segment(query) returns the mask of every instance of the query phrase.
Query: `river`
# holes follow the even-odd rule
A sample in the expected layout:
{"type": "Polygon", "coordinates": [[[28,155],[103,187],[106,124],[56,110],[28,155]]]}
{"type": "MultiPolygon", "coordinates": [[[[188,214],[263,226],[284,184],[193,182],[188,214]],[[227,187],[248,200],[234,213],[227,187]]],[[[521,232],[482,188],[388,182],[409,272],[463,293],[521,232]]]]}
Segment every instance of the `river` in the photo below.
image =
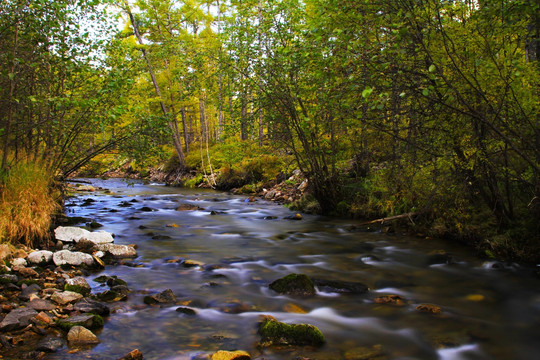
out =
{"type": "Polygon", "coordinates": [[[86,179],[96,186],[110,189],[112,193],[83,193],[66,201],[66,215],[88,217],[104,225],[101,229],[114,233],[117,244],[137,244],[139,257],[124,265],[108,266],[101,272],[87,277],[95,294],[106,289],[92,279],[102,275],[115,275],[127,282],[131,292],[126,302],[111,303],[112,313],[99,333],[100,345],[72,354],[69,348],[49,356],[48,359],[117,359],[137,347],[147,359],[201,359],[218,350],[246,350],[256,359],[360,359],[371,351],[374,359],[537,359],[540,353],[540,288],[535,269],[486,261],[473,256],[471,249],[449,242],[365,230],[356,221],[309,215],[298,221],[284,219],[294,213],[282,206],[261,200],[249,203],[246,197],[208,190],[181,189],[136,181],[86,179]],[[326,344],[318,349],[306,347],[257,349],[257,323],[261,314],[268,314],[286,323],[306,323],[316,325],[326,337],[326,344]],[[278,294],[268,288],[269,283],[290,273],[302,273],[318,279],[365,283],[371,290],[363,294],[342,294],[318,290],[315,297],[297,298],[278,294]],[[152,306],[143,304],[143,296],[159,292],[171,288],[178,300],[198,311],[194,317],[174,311],[180,305],[152,306]],[[402,306],[375,303],[377,296],[397,294],[405,301],[402,306]],[[415,309],[421,304],[435,304],[443,310],[436,315],[421,312],[415,309]],[[202,262],[205,266],[189,268],[180,265],[186,259],[202,262]],[[202,210],[175,211],[180,204],[198,205],[202,210]],[[452,263],[437,260],[441,251],[451,255],[452,263]]]}

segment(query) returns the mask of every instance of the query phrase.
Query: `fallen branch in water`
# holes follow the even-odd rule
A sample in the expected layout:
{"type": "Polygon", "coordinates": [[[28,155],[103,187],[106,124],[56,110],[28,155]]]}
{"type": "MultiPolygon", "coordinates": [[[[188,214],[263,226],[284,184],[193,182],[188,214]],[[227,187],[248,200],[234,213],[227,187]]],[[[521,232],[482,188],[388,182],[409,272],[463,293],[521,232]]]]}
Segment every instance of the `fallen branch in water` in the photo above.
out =
{"type": "Polygon", "coordinates": [[[360,226],[368,225],[378,223],[383,224],[386,222],[399,219],[408,218],[414,225],[414,220],[413,222],[412,217],[421,214],[418,212],[408,212],[410,213],[406,213],[394,216],[372,220],[367,222],[361,223],[360,226]]]}

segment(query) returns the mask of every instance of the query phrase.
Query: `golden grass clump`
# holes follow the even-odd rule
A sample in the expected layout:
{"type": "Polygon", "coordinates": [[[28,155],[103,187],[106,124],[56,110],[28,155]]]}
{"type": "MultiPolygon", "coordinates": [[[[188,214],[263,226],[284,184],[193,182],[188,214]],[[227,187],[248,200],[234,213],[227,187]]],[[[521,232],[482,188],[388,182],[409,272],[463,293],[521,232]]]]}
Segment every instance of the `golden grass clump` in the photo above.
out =
{"type": "Polygon", "coordinates": [[[59,210],[58,195],[54,193],[51,186],[53,178],[43,167],[33,163],[20,163],[1,173],[0,186],[0,243],[20,243],[30,247],[36,247],[39,241],[48,237],[50,232],[51,216],[59,210]]]}

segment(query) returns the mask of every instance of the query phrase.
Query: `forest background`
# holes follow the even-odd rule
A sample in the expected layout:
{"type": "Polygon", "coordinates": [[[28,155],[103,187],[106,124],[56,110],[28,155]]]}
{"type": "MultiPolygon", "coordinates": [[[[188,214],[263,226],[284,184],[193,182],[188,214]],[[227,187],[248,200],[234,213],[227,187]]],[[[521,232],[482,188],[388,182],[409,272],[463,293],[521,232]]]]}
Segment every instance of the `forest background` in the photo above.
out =
{"type": "Polygon", "coordinates": [[[309,182],[308,192],[292,206],[317,213],[369,219],[406,214],[405,220],[412,231],[470,243],[487,256],[538,263],[540,259],[540,132],[538,111],[540,6],[533,0],[170,0],[3,0],[0,5],[0,241],[33,245],[48,235],[52,215],[59,210],[55,181],[75,174],[97,176],[116,168],[147,175],[151,168],[167,173],[184,186],[208,186],[225,190],[236,188],[247,193],[270,187],[298,167],[309,182]]]}

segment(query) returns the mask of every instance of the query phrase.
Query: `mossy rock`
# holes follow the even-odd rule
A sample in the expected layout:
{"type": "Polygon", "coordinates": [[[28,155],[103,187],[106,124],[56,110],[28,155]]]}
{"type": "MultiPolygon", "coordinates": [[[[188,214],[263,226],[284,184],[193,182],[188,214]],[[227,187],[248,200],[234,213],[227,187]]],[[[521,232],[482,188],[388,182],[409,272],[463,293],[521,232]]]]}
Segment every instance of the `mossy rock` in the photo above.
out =
{"type": "Polygon", "coordinates": [[[306,275],[302,274],[295,274],[293,273],[274,281],[269,285],[270,289],[271,289],[281,294],[284,294],[298,296],[311,296],[315,295],[315,289],[313,281],[306,275]]]}
{"type": "Polygon", "coordinates": [[[77,326],[82,326],[89,329],[98,329],[104,327],[104,320],[100,315],[88,313],[88,314],[75,315],[66,319],[58,319],[55,324],[60,328],[65,331],[69,331],[72,327],[77,326]]]}
{"type": "Polygon", "coordinates": [[[69,284],[65,284],[64,289],[65,291],[69,291],[78,293],[84,296],[88,296],[90,294],[91,290],[90,288],[82,286],[83,285],[69,284]]]}
{"type": "Polygon", "coordinates": [[[310,324],[291,324],[291,325],[280,322],[271,317],[266,317],[259,326],[258,332],[261,337],[260,346],[265,347],[275,345],[282,345],[303,346],[307,345],[312,346],[321,346],[326,341],[321,331],[316,327],[310,324]]]}

